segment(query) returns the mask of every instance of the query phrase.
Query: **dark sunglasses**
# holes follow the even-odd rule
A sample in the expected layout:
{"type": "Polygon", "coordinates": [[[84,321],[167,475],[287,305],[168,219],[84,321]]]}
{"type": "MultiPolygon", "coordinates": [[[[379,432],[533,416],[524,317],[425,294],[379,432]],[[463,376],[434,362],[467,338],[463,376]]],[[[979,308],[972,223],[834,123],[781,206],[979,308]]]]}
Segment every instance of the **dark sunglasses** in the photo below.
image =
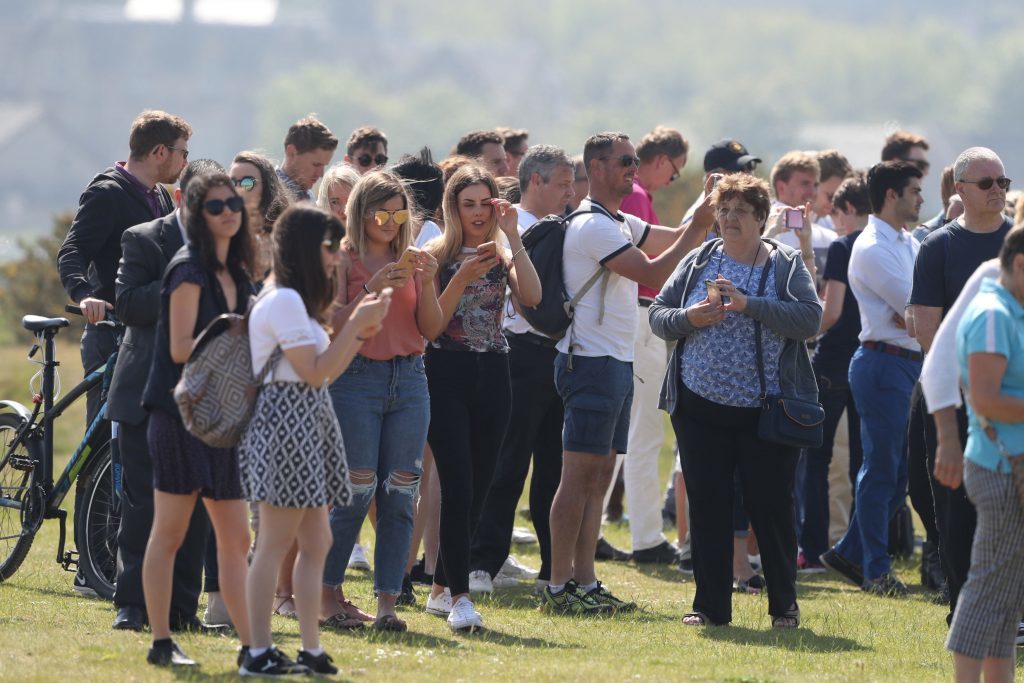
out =
{"type": "Polygon", "coordinates": [[[234,179],[234,185],[241,188],[247,192],[251,192],[255,187],[257,183],[257,179],[252,176],[246,176],[239,179],[234,179]]]}
{"type": "Polygon", "coordinates": [[[322,241],[322,245],[327,248],[329,252],[333,254],[339,252],[341,243],[341,238],[340,238],[325,239],[322,241]]]}
{"type": "Polygon", "coordinates": [[[680,173],[680,169],[674,164],[671,158],[666,157],[669,163],[673,169],[673,173],[669,179],[669,183],[676,181],[679,177],[680,173]]]}
{"type": "Polygon", "coordinates": [[[368,154],[359,155],[356,159],[360,166],[367,167],[373,164],[377,166],[382,166],[386,164],[388,160],[388,155],[380,153],[375,156],[372,156],[368,154]]]}
{"type": "MultiPolygon", "coordinates": [[[[617,159],[617,160],[621,167],[625,168],[631,166],[639,167],[640,163],[640,159],[633,155],[623,155],[617,159]]],[[[603,157],[599,160],[605,161],[611,159],[611,157],[603,157]]]]}
{"type": "Polygon", "coordinates": [[[1009,190],[1012,180],[1004,176],[998,178],[986,177],[976,181],[961,179],[959,182],[976,184],[980,190],[986,191],[992,188],[994,184],[1003,190],[1009,190]]]}
{"type": "Polygon", "coordinates": [[[241,212],[244,206],[244,202],[241,197],[233,196],[225,200],[215,199],[204,202],[203,207],[208,213],[214,216],[219,216],[224,212],[225,208],[234,213],[241,212]]]}

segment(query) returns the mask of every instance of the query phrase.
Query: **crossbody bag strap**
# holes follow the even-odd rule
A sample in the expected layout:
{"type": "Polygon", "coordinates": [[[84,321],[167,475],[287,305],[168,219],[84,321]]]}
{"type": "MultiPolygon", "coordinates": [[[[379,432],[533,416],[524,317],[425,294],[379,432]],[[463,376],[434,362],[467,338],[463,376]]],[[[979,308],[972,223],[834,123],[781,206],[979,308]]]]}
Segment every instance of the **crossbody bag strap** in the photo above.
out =
{"type": "MultiPolygon", "coordinates": [[[[762,345],[762,329],[760,321],[754,319],[755,354],[762,401],[766,398],[767,392],[762,345]]],[[[771,260],[774,252],[769,252],[759,282],[757,293],[758,298],[763,295],[770,269],[771,260]]]]}

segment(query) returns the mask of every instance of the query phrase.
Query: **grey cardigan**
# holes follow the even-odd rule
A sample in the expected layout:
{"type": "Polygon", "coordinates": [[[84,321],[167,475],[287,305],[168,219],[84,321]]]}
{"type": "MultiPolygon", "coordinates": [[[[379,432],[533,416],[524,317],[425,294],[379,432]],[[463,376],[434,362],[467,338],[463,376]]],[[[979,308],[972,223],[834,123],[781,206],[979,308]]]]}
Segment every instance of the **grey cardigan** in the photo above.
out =
{"type": "MultiPolygon", "coordinates": [[[[805,340],[815,335],[819,329],[822,311],[812,280],[797,251],[772,239],[762,238],[763,242],[774,247],[769,257],[775,262],[775,283],[778,301],[749,295],[744,313],[786,338],[779,360],[779,383],[784,396],[817,402],[818,391],[805,340]]],[[[650,325],[655,335],[669,342],[679,342],[672,350],[659,406],[671,414],[676,410],[680,376],[680,357],[686,338],[697,329],[689,321],[682,306],[693,285],[694,275],[708,263],[715,249],[722,244],[721,238],[706,243],[685,256],[648,309],[650,325]]]]}

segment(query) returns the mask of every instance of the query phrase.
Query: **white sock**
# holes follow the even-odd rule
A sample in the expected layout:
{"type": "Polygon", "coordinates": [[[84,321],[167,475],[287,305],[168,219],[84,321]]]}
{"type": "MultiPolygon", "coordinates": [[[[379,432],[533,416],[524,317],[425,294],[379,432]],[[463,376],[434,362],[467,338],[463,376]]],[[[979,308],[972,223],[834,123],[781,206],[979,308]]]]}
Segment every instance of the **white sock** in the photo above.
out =
{"type": "Polygon", "coordinates": [[[313,657],[317,657],[321,655],[324,651],[322,647],[306,649],[304,651],[313,657]]]}
{"type": "Polygon", "coordinates": [[[554,594],[562,592],[565,588],[565,584],[558,584],[548,583],[548,587],[551,593],[554,594]]]}
{"type": "Polygon", "coordinates": [[[254,658],[258,657],[270,650],[273,646],[271,645],[270,647],[260,648],[250,648],[249,652],[251,657],[254,658]]]}
{"type": "Polygon", "coordinates": [[[598,581],[595,580],[594,582],[587,584],[581,584],[580,586],[583,590],[583,591],[588,593],[598,587],[598,581]]]}

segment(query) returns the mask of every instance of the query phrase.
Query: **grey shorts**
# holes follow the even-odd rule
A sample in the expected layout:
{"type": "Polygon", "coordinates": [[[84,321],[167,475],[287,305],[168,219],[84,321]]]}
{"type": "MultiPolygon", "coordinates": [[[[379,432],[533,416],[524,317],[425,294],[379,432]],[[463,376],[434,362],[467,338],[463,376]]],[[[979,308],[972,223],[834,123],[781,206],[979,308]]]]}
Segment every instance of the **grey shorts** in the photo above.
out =
{"type": "Polygon", "coordinates": [[[633,395],[633,364],[607,356],[587,357],[576,355],[572,357],[573,370],[568,369],[568,356],[560,352],[555,361],[555,385],[564,405],[563,450],[607,455],[613,452],[623,453],[627,451],[630,412],[633,395]]]}

